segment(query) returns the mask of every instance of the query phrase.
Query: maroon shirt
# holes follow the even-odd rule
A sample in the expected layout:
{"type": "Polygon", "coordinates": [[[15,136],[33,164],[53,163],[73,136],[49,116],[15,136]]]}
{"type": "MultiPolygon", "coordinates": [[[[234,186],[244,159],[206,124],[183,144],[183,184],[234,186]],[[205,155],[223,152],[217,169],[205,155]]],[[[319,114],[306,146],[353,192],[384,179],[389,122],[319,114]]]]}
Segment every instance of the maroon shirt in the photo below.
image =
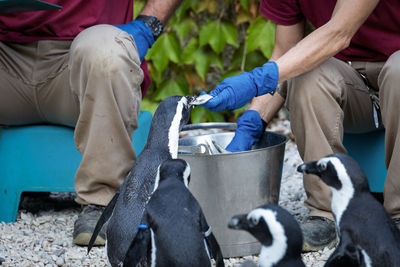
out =
{"type": "MultiPolygon", "coordinates": [[[[353,37],[348,48],[344,49],[335,56],[336,58],[347,61],[386,61],[389,56],[400,49],[400,0],[381,0],[373,12],[359,29],[353,37]]],[[[306,18],[317,28],[328,22],[332,14],[337,0],[262,0],[260,7],[261,14],[275,23],[288,26],[298,23],[306,18]]]]}
{"type": "MultiPolygon", "coordinates": [[[[40,40],[58,39],[61,40],[72,40],[83,30],[91,26],[99,24],[124,24],[132,20],[133,16],[133,0],[119,0],[115,1],[111,0],[46,0],[47,2],[59,5],[64,8],[57,10],[37,11],[6,14],[0,14],[0,41],[11,42],[30,42],[40,40]]],[[[144,79],[142,85],[143,96],[147,90],[151,82],[145,59],[141,66],[144,72],[144,79]]]]}

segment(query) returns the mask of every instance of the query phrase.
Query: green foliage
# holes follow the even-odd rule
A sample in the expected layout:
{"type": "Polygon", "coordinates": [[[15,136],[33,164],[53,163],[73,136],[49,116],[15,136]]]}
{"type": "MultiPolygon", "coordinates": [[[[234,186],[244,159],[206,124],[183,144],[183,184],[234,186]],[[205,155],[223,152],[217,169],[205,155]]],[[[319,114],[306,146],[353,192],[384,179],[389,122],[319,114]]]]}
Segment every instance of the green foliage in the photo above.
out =
{"type": "Polygon", "coordinates": [[[199,33],[199,40],[200,46],[203,46],[209,44],[215,53],[219,54],[221,53],[227,43],[228,43],[234,46],[238,46],[237,43],[237,30],[235,26],[232,22],[226,21],[221,21],[217,20],[217,21],[208,20],[202,28],[199,33]]]}
{"type": "Polygon", "coordinates": [[[271,56],[274,40],[273,38],[264,39],[259,36],[274,36],[275,32],[275,28],[274,24],[270,21],[265,22],[265,19],[261,17],[258,17],[253,24],[250,25],[248,29],[248,33],[246,37],[246,42],[247,46],[246,49],[246,53],[252,52],[258,48],[260,48],[264,56],[268,58],[271,56]]]}
{"type": "MultiPolygon", "coordinates": [[[[272,54],[275,26],[258,13],[259,1],[255,0],[184,0],[168,23],[163,33],[146,55],[153,82],[142,104],[143,109],[154,111],[158,103],[165,98],[172,95],[180,95],[199,94],[202,90],[211,91],[224,78],[250,70],[265,63],[272,54]]],[[[234,111],[211,112],[202,107],[198,107],[193,110],[191,119],[192,123],[208,121],[233,121],[243,112],[244,108],[234,111]]],[[[135,16],[144,5],[145,0],[135,0],[135,16]]]]}

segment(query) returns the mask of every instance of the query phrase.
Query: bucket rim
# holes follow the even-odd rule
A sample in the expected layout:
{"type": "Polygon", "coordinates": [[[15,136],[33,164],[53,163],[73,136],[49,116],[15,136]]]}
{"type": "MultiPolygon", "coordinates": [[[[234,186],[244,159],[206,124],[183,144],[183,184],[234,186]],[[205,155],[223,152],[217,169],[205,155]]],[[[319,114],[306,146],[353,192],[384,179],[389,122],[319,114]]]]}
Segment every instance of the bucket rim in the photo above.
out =
{"type": "MultiPolygon", "coordinates": [[[[283,137],[284,140],[278,144],[262,148],[259,148],[246,151],[237,152],[225,153],[208,155],[210,154],[188,154],[180,153],[178,154],[182,156],[197,157],[220,157],[224,156],[225,157],[229,156],[233,156],[245,154],[249,154],[262,151],[267,150],[275,149],[282,146],[285,146],[288,141],[289,141],[289,137],[283,134],[272,131],[265,131],[264,134],[270,134],[275,135],[281,137],[283,137]]],[[[228,132],[221,132],[217,133],[212,133],[197,135],[198,136],[217,135],[221,134],[225,134],[228,132]]],[[[191,137],[192,136],[187,136],[185,137],[179,138],[179,140],[191,137]]]]}

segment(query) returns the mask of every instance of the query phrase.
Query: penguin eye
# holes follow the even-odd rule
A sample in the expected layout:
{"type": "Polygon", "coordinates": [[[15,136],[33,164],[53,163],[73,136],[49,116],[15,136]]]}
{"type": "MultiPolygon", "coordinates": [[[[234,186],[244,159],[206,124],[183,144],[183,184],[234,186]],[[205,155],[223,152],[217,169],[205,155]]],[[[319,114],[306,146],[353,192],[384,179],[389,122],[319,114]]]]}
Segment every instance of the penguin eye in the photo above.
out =
{"type": "Polygon", "coordinates": [[[325,171],[327,169],[328,165],[328,161],[322,160],[320,160],[317,164],[318,168],[322,171],[325,171]]]}
{"type": "Polygon", "coordinates": [[[251,221],[253,225],[257,225],[259,221],[258,218],[253,217],[252,216],[251,221]]]}
{"type": "Polygon", "coordinates": [[[325,164],[322,164],[318,165],[318,166],[321,171],[325,171],[326,169],[326,165],[325,164]]]}

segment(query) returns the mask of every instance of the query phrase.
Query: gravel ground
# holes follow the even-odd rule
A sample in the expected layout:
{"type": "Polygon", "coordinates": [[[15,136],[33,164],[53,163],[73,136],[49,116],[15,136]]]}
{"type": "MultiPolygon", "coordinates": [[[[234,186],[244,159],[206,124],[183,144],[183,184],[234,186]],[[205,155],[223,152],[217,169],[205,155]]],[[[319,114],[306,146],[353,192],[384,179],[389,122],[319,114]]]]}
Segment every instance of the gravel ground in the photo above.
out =
{"type": "MultiPolygon", "coordinates": [[[[88,255],[87,248],[76,246],[72,244],[72,238],[73,224],[77,217],[80,209],[73,205],[58,211],[52,209],[44,208],[34,214],[21,209],[18,213],[17,223],[0,223],[0,265],[2,261],[2,266],[106,266],[107,261],[105,254],[104,247],[94,247],[88,255]]],[[[302,205],[305,199],[305,195],[302,184],[301,174],[296,172],[296,168],[301,162],[295,143],[291,139],[286,145],[285,155],[279,204],[285,208],[300,221],[307,215],[307,209],[302,205]]],[[[332,251],[328,249],[313,253],[306,253],[302,255],[306,266],[323,266],[332,251]]],[[[277,119],[269,125],[269,130],[279,132],[287,135],[292,138],[289,121],[282,119],[277,119]]],[[[233,258],[225,260],[225,266],[240,266],[239,263],[249,259],[255,261],[259,260],[255,255],[242,258],[233,258]]]]}

